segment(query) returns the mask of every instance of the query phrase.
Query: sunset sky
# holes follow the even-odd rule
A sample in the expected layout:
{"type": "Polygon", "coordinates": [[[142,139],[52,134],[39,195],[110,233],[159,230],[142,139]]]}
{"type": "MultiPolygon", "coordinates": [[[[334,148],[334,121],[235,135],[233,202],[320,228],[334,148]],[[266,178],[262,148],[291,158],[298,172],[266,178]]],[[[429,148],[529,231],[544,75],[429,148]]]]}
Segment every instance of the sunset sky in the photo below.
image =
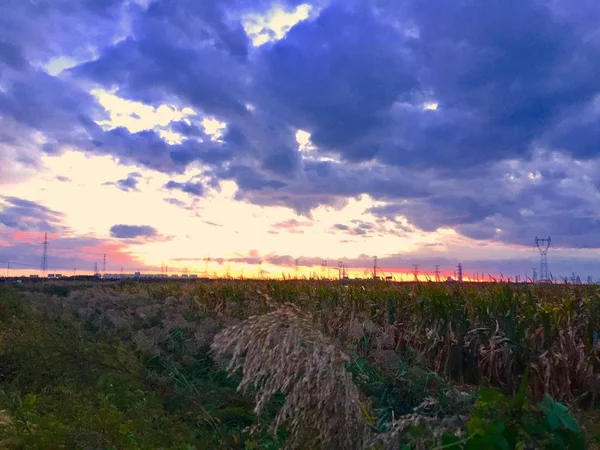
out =
{"type": "Polygon", "coordinates": [[[48,272],[89,273],[107,257],[107,272],[130,271],[159,272],[165,264],[171,273],[203,273],[208,265],[209,273],[256,276],[260,268],[271,276],[294,275],[296,258],[302,275],[320,274],[323,259],[333,269],[342,258],[353,276],[368,276],[375,255],[385,273],[433,272],[436,263],[445,277],[461,262],[465,272],[524,277],[540,264],[534,236],[553,238],[548,263],[555,278],[573,273],[600,279],[600,29],[598,0],[405,0],[317,0],[313,2],[253,0],[8,0],[0,2],[0,274],[34,273],[40,266],[44,232],[49,236],[48,272]]]}

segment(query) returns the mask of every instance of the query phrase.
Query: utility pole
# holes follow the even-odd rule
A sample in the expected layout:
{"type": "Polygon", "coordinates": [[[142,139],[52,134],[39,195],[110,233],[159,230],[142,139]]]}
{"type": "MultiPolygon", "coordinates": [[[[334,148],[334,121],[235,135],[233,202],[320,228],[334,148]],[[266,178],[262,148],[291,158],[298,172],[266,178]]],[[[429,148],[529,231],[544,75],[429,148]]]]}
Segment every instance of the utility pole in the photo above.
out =
{"type": "Polygon", "coordinates": [[[373,276],[373,279],[376,280],[377,278],[377,256],[374,256],[373,276]]]}
{"type": "Polygon", "coordinates": [[[7,264],[7,278],[9,278],[10,270],[10,261],[8,261],[7,264]]]}
{"type": "Polygon", "coordinates": [[[47,254],[48,244],[47,233],[45,233],[44,242],[42,243],[43,249],[43,253],[41,263],[41,267],[42,277],[46,275],[47,269],[47,254]]]}

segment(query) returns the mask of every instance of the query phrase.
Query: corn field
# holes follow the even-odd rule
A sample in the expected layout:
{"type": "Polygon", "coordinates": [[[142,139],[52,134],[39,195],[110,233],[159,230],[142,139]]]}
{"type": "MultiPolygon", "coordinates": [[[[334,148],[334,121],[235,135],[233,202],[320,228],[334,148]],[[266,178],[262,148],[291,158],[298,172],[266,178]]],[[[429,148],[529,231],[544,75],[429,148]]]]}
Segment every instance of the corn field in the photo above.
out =
{"type": "MultiPolygon", "coordinates": [[[[20,288],[25,304],[41,317],[56,318],[111,333],[147,360],[168,359],[171,378],[186,380],[200,353],[211,355],[220,369],[239,375],[239,395],[255,397],[257,418],[268,414],[272,400],[282,393],[289,394],[276,415],[271,416],[272,431],[284,428],[290,448],[352,448],[351,441],[363,448],[393,448],[408,429],[417,426],[428,428],[437,440],[444,429],[465,429],[463,414],[474,415],[473,404],[466,400],[475,390],[488,386],[507,396],[524,395],[536,404],[550,398],[583,410],[594,411],[600,378],[598,339],[600,331],[600,287],[581,285],[462,284],[363,282],[215,280],[187,282],[119,282],[37,285],[20,288]],[[307,436],[306,427],[318,431],[307,436]]],[[[244,430],[252,437],[263,432],[260,422],[244,430]]],[[[455,435],[463,441],[454,448],[470,448],[458,430],[455,435]]],[[[406,448],[429,448],[430,440],[415,444],[406,448]]],[[[230,444],[218,448],[266,448],[230,444]]],[[[191,395],[199,390],[190,383],[191,395]]]]}
{"type": "Polygon", "coordinates": [[[292,303],[312,316],[321,329],[347,351],[356,355],[377,360],[383,364],[395,355],[454,380],[476,385],[484,381],[513,392],[519,387],[517,380],[528,366],[532,368],[531,387],[534,398],[541,398],[547,393],[558,399],[570,400],[594,391],[600,385],[598,357],[598,338],[600,331],[600,287],[563,285],[467,284],[396,284],[381,282],[346,284],[306,281],[246,281],[222,280],[195,284],[128,285],[122,289],[131,294],[145,294],[156,299],[191,298],[204,311],[235,319],[242,319],[266,313],[285,303],[292,303]]]}

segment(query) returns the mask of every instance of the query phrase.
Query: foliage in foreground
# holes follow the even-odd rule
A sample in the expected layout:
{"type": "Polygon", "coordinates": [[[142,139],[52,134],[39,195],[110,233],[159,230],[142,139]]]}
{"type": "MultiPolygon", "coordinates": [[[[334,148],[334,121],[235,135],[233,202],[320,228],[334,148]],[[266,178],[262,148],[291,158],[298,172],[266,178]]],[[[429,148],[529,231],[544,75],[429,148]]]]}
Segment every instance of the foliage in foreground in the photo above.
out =
{"type": "Polygon", "coordinates": [[[265,315],[253,317],[241,324],[229,327],[216,336],[212,346],[217,357],[232,352],[228,370],[233,373],[241,370],[243,374],[239,387],[242,390],[252,387],[256,392],[256,414],[262,414],[272,397],[278,393],[285,393],[285,401],[277,413],[273,426],[275,433],[281,425],[285,425],[289,434],[287,444],[291,447],[316,448],[361,448],[368,435],[368,424],[362,413],[358,390],[344,364],[350,359],[327,340],[319,330],[291,304],[265,315]]]}
{"type": "Polygon", "coordinates": [[[11,448],[282,448],[362,448],[585,448],[581,431],[563,404],[551,399],[574,400],[594,408],[594,381],[598,376],[596,330],[600,330],[599,293],[595,287],[537,287],[401,286],[382,283],[351,285],[299,282],[220,281],[204,283],[153,283],[36,285],[35,292],[23,285],[19,293],[0,288],[0,369],[3,394],[0,398],[0,441],[11,448]],[[209,356],[210,343],[222,328],[214,348],[218,354],[232,356],[229,379],[221,360],[209,356]],[[286,301],[294,302],[295,308],[279,310],[286,301]],[[480,390],[470,384],[496,387],[480,390]]]}
{"type": "Polygon", "coordinates": [[[219,333],[214,340],[213,349],[219,357],[231,352],[228,370],[232,373],[243,372],[240,390],[252,386],[256,391],[256,411],[260,413],[270,398],[277,392],[286,393],[286,399],[277,416],[274,426],[275,431],[282,423],[288,425],[289,437],[286,445],[292,448],[329,448],[342,449],[383,448],[429,448],[438,444],[441,448],[476,449],[557,448],[585,449],[585,440],[577,422],[569,413],[566,407],[547,395],[541,404],[534,406],[527,402],[528,370],[523,378],[518,393],[510,400],[495,390],[487,388],[480,391],[470,419],[459,416],[444,418],[418,413],[409,414],[388,424],[389,430],[378,433],[369,424],[369,405],[361,403],[359,394],[343,364],[349,359],[332,345],[296,307],[287,305],[263,316],[252,317],[219,333]]]}

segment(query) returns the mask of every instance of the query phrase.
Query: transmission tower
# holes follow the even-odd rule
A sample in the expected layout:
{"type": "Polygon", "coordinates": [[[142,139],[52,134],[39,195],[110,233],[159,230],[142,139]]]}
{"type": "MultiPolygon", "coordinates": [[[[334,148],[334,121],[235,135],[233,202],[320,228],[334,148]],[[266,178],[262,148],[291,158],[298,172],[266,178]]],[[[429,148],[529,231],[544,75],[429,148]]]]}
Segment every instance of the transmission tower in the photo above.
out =
{"type": "Polygon", "coordinates": [[[327,274],[327,278],[329,278],[329,273],[327,268],[328,264],[329,263],[325,260],[322,260],[321,267],[321,275],[323,279],[326,273],[327,274]]]}
{"type": "Polygon", "coordinates": [[[535,284],[537,281],[538,277],[537,270],[536,268],[532,268],[532,280],[535,284]]]}
{"type": "Polygon", "coordinates": [[[47,233],[45,233],[45,235],[44,240],[42,244],[43,248],[43,252],[41,262],[41,268],[42,276],[45,276],[47,271],[48,254],[48,245],[49,245],[47,237],[47,233]]]}
{"type": "Polygon", "coordinates": [[[96,276],[100,275],[98,273],[98,265],[96,261],[94,268],[94,276],[98,277],[96,276]]]}
{"type": "Polygon", "coordinates": [[[463,270],[462,265],[460,262],[457,266],[457,278],[458,282],[462,282],[463,280],[463,270]]]}
{"type": "Polygon", "coordinates": [[[103,274],[106,274],[106,254],[104,254],[103,257],[103,274]]]}
{"type": "Polygon", "coordinates": [[[376,280],[377,278],[377,256],[374,256],[373,274],[373,279],[376,280]]]}
{"type": "Polygon", "coordinates": [[[539,282],[550,282],[549,271],[548,267],[547,254],[548,250],[551,245],[551,238],[538,238],[536,235],[535,239],[535,243],[540,253],[540,267],[539,282]]]}
{"type": "Polygon", "coordinates": [[[413,265],[413,273],[415,281],[417,282],[419,281],[418,276],[419,272],[418,267],[418,265],[413,265]]]}
{"type": "Polygon", "coordinates": [[[435,269],[434,274],[435,272],[435,281],[439,283],[441,280],[440,281],[440,276],[439,265],[435,265],[434,267],[435,269]]]}
{"type": "Polygon", "coordinates": [[[338,263],[339,278],[341,279],[345,278],[345,269],[343,260],[339,260],[338,263]]]}

